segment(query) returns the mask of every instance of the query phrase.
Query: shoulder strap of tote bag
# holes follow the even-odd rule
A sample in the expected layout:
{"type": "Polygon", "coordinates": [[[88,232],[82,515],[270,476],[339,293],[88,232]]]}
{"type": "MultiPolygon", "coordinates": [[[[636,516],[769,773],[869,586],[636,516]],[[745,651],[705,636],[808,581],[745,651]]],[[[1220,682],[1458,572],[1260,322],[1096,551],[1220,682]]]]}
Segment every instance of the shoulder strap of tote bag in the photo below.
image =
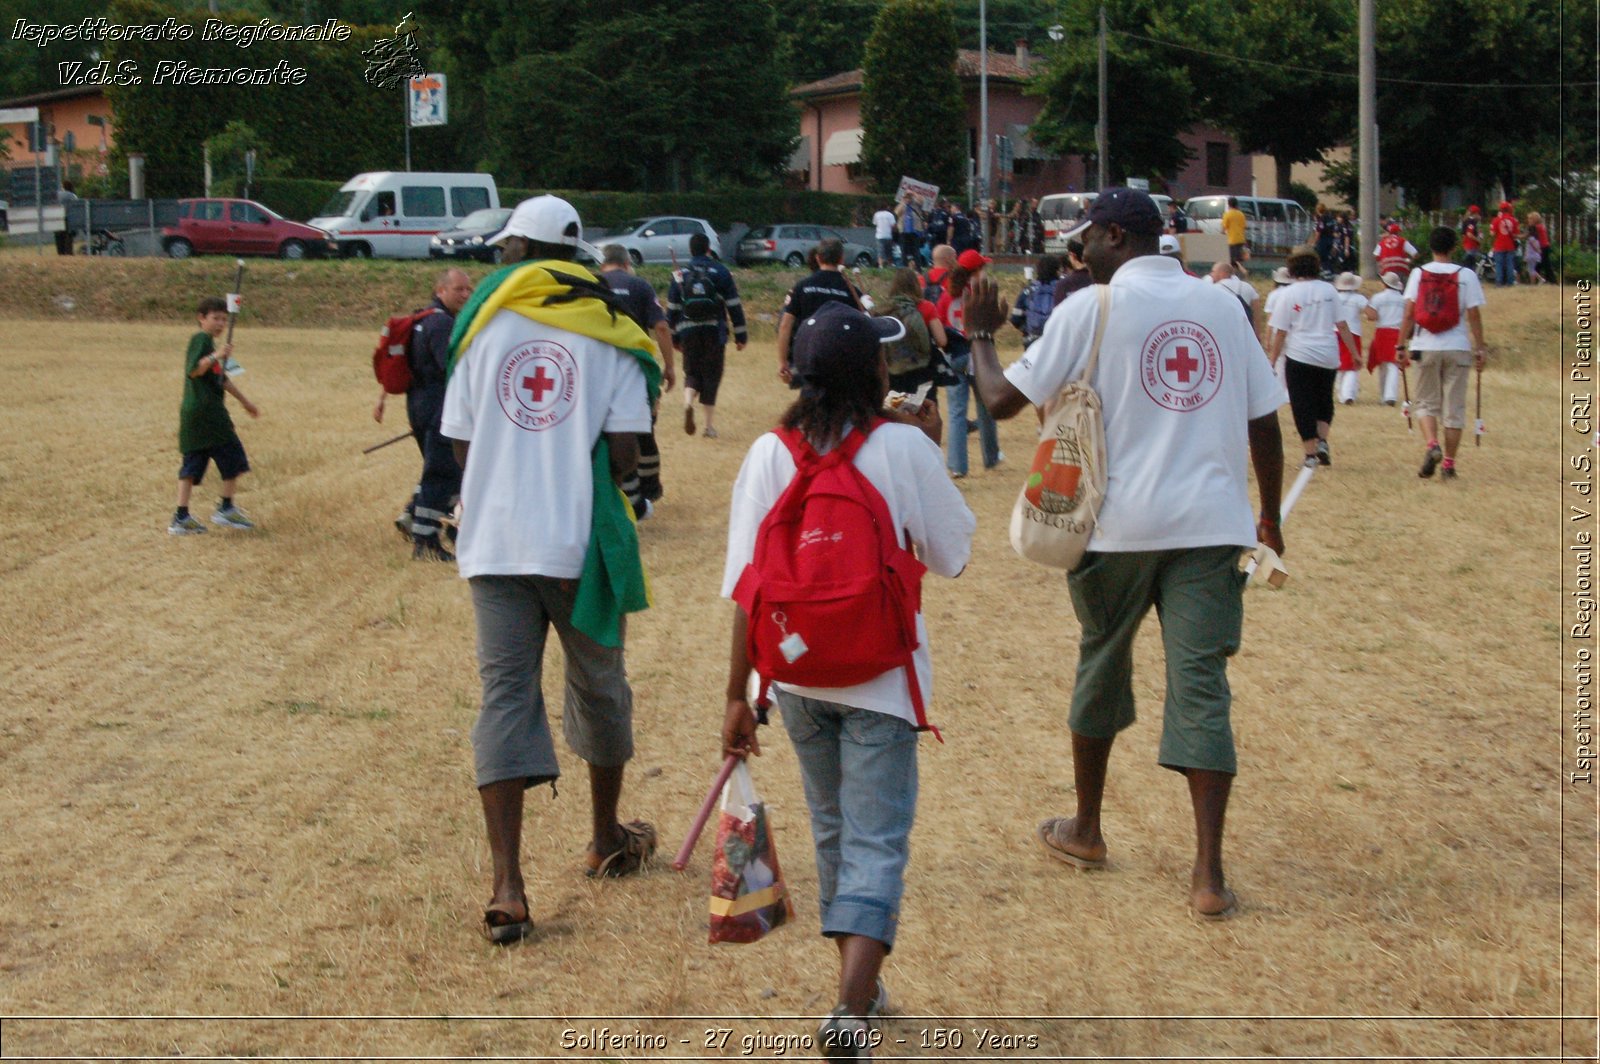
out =
{"type": "Polygon", "coordinates": [[[1104,333],[1106,328],[1110,305],[1110,290],[1108,285],[1095,285],[1099,303],[1099,314],[1093,338],[1091,353],[1080,380],[1087,385],[1092,386],[1104,333]]]}

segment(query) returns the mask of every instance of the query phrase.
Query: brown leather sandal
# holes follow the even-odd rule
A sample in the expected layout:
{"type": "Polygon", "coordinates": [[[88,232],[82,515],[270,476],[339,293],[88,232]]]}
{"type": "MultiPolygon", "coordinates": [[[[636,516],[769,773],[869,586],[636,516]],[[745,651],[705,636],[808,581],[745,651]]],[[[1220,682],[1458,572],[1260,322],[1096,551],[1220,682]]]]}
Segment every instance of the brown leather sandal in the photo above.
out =
{"type": "Polygon", "coordinates": [[[622,877],[640,872],[654,855],[657,845],[657,834],[654,826],[647,822],[636,820],[618,825],[624,836],[623,846],[602,858],[594,849],[592,842],[586,852],[586,874],[593,878],[622,877]]]}
{"type": "Polygon", "coordinates": [[[533,927],[526,899],[519,902],[491,902],[484,911],[482,930],[486,940],[498,945],[507,945],[521,940],[531,934],[533,927]],[[520,919],[516,914],[520,906],[520,919]]]}

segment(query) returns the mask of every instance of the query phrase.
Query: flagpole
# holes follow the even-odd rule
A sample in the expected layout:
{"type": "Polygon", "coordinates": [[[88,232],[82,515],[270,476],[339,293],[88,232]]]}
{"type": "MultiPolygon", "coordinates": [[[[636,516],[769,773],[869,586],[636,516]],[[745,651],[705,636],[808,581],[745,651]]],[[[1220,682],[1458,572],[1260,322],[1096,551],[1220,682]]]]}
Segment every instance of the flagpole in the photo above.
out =
{"type": "Polygon", "coordinates": [[[411,145],[410,77],[402,81],[403,95],[403,102],[405,126],[405,171],[412,172],[411,145]]]}

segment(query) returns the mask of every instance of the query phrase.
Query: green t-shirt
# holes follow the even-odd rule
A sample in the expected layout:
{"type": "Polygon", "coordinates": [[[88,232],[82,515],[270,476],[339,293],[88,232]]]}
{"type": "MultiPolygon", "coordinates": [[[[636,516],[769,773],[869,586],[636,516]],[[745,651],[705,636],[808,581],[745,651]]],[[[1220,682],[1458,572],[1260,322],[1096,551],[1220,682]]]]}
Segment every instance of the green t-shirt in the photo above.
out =
{"type": "Polygon", "coordinates": [[[215,351],[212,336],[201,330],[190,339],[186,356],[184,392],[180,412],[179,444],[181,452],[186,454],[223,445],[237,439],[230,415],[225,405],[225,393],[222,385],[223,377],[210,369],[198,377],[192,376],[199,362],[215,351]]]}

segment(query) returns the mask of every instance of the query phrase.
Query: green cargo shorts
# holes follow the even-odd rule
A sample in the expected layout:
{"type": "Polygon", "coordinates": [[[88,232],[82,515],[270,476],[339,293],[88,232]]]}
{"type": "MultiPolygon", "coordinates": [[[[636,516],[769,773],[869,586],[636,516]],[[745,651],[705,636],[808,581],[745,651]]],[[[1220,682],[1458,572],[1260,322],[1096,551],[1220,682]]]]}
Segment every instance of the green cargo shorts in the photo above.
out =
{"type": "Polygon", "coordinates": [[[1238,651],[1242,631],[1244,574],[1238,569],[1241,547],[1224,546],[1141,552],[1090,553],[1068,579],[1074,609],[1081,626],[1080,653],[1069,721],[1072,732],[1091,738],[1111,738],[1135,721],[1132,669],[1132,644],[1142,621],[1153,604],[1160,619],[1166,664],[1166,694],[1158,763],[1175,771],[1191,768],[1236,774],[1237,765],[1230,719],[1231,693],[1226,674],[1226,659],[1238,651]]]}

